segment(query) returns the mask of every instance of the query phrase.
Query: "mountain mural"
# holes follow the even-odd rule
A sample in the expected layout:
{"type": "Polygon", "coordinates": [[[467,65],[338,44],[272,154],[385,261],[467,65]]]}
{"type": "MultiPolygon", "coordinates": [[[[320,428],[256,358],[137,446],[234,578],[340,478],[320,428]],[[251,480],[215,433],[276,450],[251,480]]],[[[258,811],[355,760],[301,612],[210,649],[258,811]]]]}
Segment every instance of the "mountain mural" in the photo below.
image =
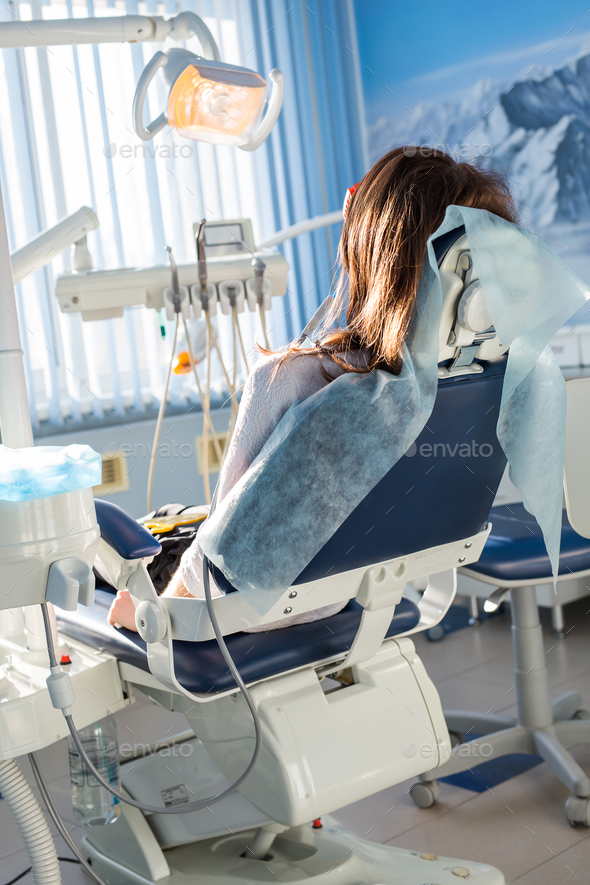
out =
{"type": "MultiPolygon", "coordinates": [[[[371,153],[373,160],[392,147],[402,144],[442,145],[458,159],[478,158],[508,175],[524,221],[538,230],[586,228],[590,220],[590,55],[584,55],[570,64],[547,73],[541,78],[518,81],[511,85],[490,81],[480,81],[459,100],[435,104],[424,101],[404,118],[399,120],[381,118],[369,129],[371,153]]],[[[585,278],[590,277],[590,261],[585,278]]]]}

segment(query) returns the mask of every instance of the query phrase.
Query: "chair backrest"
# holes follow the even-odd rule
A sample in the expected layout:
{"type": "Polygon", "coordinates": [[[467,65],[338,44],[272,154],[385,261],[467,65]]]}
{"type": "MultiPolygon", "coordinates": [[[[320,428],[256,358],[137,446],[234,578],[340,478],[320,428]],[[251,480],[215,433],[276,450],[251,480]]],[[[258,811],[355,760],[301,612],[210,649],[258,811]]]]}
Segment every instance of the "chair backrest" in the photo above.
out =
{"type": "MultiPolygon", "coordinates": [[[[489,359],[489,355],[504,351],[493,331],[484,336],[483,345],[472,347],[482,371],[478,373],[448,373],[448,367],[453,361],[449,356],[457,352],[449,343],[455,334],[458,305],[464,291],[476,283],[476,274],[469,258],[467,274],[459,269],[459,261],[468,248],[464,227],[459,227],[434,241],[434,249],[443,282],[443,306],[441,322],[441,370],[435,406],[424,430],[411,448],[355,509],[293,583],[304,584],[332,575],[390,560],[475,535],[483,529],[506,465],[506,460],[496,434],[507,356],[489,359]]],[[[236,590],[215,565],[213,571],[216,583],[226,592],[236,590]]],[[[370,443],[368,439],[366,455],[370,458],[370,443]]]]}
{"type": "MultiPolygon", "coordinates": [[[[441,378],[433,412],[420,436],[411,448],[356,508],[298,577],[294,584],[307,583],[332,574],[392,559],[477,534],[485,524],[506,464],[506,459],[495,434],[502,391],[506,356],[485,366],[483,374],[441,378]]],[[[368,440],[366,456],[370,457],[370,444],[368,440]]]]}
{"type": "MultiPolygon", "coordinates": [[[[483,369],[479,374],[446,374],[440,378],[436,402],[430,419],[414,445],[355,509],[293,583],[299,584],[424,550],[476,534],[485,524],[506,465],[506,458],[495,435],[507,356],[480,363],[483,369]]],[[[462,227],[445,234],[433,243],[439,267],[452,272],[460,256],[466,228],[462,227]]],[[[448,322],[441,338],[442,353],[451,352],[447,345],[447,337],[452,328],[463,286],[451,283],[446,295],[443,288],[443,323],[448,322]]],[[[491,345],[498,341],[490,332],[484,345],[486,354],[495,352],[491,345]]],[[[469,280],[476,278],[469,260],[469,280]]],[[[366,455],[370,457],[369,440],[366,455]]],[[[450,359],[440,364],[447,367],[450,359]]]]}

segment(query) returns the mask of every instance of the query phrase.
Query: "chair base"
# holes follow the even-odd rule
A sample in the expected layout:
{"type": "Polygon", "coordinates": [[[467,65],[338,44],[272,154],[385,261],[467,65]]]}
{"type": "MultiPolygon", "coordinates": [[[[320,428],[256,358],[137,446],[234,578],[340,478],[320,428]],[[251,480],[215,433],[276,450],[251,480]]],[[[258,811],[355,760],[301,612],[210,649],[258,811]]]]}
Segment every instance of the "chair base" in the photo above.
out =
{"type": "MultiPolygon", "coordinates": [[[[590,826],[590,780],[565,747],[581,743],[590,743],[590,719],[583,720],[557,721],[545,728],[536,730],[523,727],[516,724],[501,731],[484,731],[485,724],[479,718],[478,727],[473,729],[482,735],[482,739],[467,742],[455,747],[453,757],[436,771],[438,777],[443,778],[463,771],[472,766],[507,754],[520,753],[540,755],[552,770],[574,795],[566,803],[566,818],[573,825],[590,826]]],[[[421,777],[421,783],[412,788],[411,795],[420,807],[429,807],[435,803],[439,793],[438,782],[430,779],[432,772],[421,777]],[[429,790],[420,789],[425,785],[429,790]]],[[[455,714],[449,712],[447,720],[450,731],[461,730],[469,714],[460,712],[455,714]]]]}
{"type": "Polygon", "coordinates": [[[478,739],[462,743],[453,748],[451,759],[437,769],[424,774],[410,792],[418,807],[429,807],[435,803],[440,793],[440,787],[433,776],[441,778],[456,774],[490,759],[516,753],[540,755],[557,776],[573,794],[566,803],[566,818],[573,825],[590,826],[590,779],[566,749],[580,743],[590,743],[590,712],[583,709],[582,700],[578,692],[572,690],[550,703],[542,634],[534,586],[512,588],[511,594],[513,643],[516,666],[514,670],[518,714],[516,718],[465,711],[444,711],[449,731],[464,736],[473,733],[478,739]]]}
{"type": "MultiPolygon", "coordinates": [[[[250,885],[266,885],[270,882],[310,885],[355,885],[360,882],[370,885],[422,885],[426,882],[435,882],[439,885],[454,885],[464,877],[478,885],[506,885],[501,871],[486,864],[410,851],[369,842],[351,834],[330,816],[324,816],[322,829],[299,827],[285,832],[274,839],[265,858],[258,860],[244,856],[255,835],[252,830],[169,849],[163,852],[171,874],[163,877],[166,885],[250,885]]],[[[104,850],[99,851],[86,836],[82,841],[82,852],[92,863],[92,869],[112,885],[155,885],[157,880],[146,877],[113,860],[104,850]]]]}

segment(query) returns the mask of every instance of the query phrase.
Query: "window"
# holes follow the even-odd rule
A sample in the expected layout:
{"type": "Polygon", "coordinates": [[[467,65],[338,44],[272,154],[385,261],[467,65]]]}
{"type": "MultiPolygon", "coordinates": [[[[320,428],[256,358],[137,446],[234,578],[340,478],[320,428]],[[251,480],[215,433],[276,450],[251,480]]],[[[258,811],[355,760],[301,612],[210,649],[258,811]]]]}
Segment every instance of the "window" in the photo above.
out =
{"type": "MultiPolygon", "coordinates": [[[[218,41],[223,59],[266,73],[274,65],[283,68],[288,83],[282,117],[265,146],[252,153],[188,141],[166,129],[151,142],[142,143],[132,130],[131,113],[135,84],[145,64],[160,44],[113,44],[4,49],[0,55],[0,172],[12,250],[18,249],[38,233],[84,205],[94,208],[101,226],[87,238],[95,268],[166,264],[165,245],[170,245],[178,262],[195,260],[192,224],[200,219],[251,217],[257,242],[287,225],[338,208],[344,190],[364,169],[362,110],[356,58],[346,47],[355,44],[353,14],[347,2],[325,3],[314,12],[304,4],[267,4],[253,0],[172,4],[129,0],[34,0],[14,3],[0,11],[2,20],[145,14],[169,16],[188,8],[202,16],[218,41]]],[[[17,295],[33,425],[37,434],[92,421],[132,420],[156,405],[161,395],[172,335],[162,338],[160,317],[146,308],[127,308],[122,318],[83,322],[80,315],[62,315],[55,297],[55,276],[70,268],[70,254],[64,253],[17,284],[17,295]]],[[[292,274],[286,299],[275,299],[271,321],[273,345],[280,345],[296,334],[331,287],[338,227],[308,234],[284,247],[292,274]]],[[[171,388],[172,401],[199,403],[191,376],[178,376],[171,388]]],[[[150,90],[148,108],[151,120],[165,108],[166,88],[161,79],[150,90]]],[[[255,316],[246,314],[243,328],[247,351],[253,346],[256,328],[255,316]]],[[[230,325],[219,317],[221,340],[231,342],[230,325]]],[[[198,52],[199,42],[192,37],[186,47],[198,52]]]]}

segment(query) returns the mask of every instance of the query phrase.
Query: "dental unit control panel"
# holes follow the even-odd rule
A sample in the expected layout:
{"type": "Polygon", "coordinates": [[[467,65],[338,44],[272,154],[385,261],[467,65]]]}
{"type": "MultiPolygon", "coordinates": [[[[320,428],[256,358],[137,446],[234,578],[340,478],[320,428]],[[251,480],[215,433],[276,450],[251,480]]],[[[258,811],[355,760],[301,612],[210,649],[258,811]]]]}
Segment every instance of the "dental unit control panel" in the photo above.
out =
{"type": "MultiPolygon", "coordinates": [[[[223,314],[229,314],[229,294],[233,283],[238,293],[237,312],[242,312],[246,303],[250,311],[255,312],[259,305],[256,289],[256,273],[253,263],[254,259],[263,262],[266,267],[262,284],[262,306],[265,311],[269,311],[272,297],[285,295],[287,284],[288,264],[281,252],[268,249],[256,250],[250,219],[233,219],[206,223],[204,240],[208,283],[212,296],[209,300],[209,313],[214,316],[218,307],[223,314]]],[[[158,310],[167,307],[165,292],[170,283],[170,265],[164,264],[152,267],[105,270],[90,270],[80,273],[68,273],[57,276],[56,291],[61,311],[65,313],[81,312],[84,320],[113,318],[122,316],[124,307],[141,305],[158,310]]],[[[198,262],[177,264],[179,285],[188,289],[188,298],[184,310],[186,318],[201,316],[202,304],[199,294],[199,273],[198,262]]],[[[195,236],[199,225],[195,224],[195,236]]]]}

